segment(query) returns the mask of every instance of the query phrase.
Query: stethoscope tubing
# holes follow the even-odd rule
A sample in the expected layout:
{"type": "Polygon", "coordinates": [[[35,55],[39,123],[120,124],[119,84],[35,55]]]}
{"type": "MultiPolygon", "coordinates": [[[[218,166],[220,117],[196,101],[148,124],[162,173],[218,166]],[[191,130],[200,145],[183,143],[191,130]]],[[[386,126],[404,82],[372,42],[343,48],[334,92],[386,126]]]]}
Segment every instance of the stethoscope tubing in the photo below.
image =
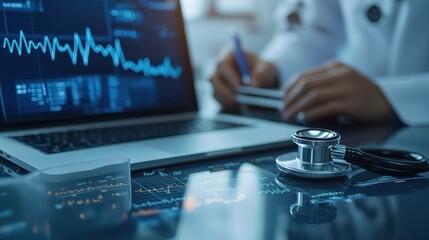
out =
{"type": "Polygon", "coordinates": [[[346,147],[345,160],[350,163],[361,167],[373,172],[385,175],[413,175],[428,171],[429,171],[429,165],[427,157],[418,153],[406,151],[375,148],[352,148],[346,147]]]}

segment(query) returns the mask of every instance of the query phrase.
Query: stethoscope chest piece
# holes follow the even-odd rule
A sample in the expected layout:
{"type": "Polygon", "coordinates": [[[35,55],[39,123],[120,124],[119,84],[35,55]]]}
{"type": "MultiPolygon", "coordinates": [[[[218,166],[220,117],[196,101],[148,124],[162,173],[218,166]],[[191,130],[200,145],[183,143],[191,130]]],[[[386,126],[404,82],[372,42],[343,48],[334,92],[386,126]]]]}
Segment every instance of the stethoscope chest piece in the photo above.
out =
{"type": "Polygon", "coordinates": [[[339,134],[330,130],[318,129],[307,129],[305,130],[297,131],[292,136],[293,142],[298,145],[298,151],[294,153],[289,153],[279,156],[276,160],[277,167],[282,171],[288,174],[298,177],[316,179],[325,179],[346,176],[351,170],[351,165],[341,159],[335,157],[335,151],[333,155],[331,148],[336,146],[336,151],[342,150],[338,145],[341,138],[339,134]]]}

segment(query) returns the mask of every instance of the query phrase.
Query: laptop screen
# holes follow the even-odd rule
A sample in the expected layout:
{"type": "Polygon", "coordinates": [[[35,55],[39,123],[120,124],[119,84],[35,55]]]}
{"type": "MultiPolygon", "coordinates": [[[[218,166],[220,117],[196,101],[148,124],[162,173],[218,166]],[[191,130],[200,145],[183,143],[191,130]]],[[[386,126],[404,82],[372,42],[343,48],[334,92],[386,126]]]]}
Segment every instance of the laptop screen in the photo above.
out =
{"type": "Polygon", "coordinates": [[[58,122],[58,120],[90,120],[112,117],[147,116],[196,110],[195,95],[179,0],[0,0],[0,91],[2,126],[43,122],[58,122]]]}

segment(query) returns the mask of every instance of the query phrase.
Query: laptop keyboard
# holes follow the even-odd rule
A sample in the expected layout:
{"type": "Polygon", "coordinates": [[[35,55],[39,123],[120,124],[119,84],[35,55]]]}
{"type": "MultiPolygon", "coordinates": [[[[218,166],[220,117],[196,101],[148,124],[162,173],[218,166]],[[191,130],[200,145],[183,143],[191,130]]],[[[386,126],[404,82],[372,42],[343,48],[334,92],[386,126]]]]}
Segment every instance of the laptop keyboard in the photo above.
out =
{"type": "Polygon", "coordinates": [[[84,130],[57,132],[42,134],[21,136],[11,137],[14,139],[39,150],[44,153],[48,154],[52,154],[103,146],[109,145],[143,140],[181,135],[193,133],[200,133],[215,130],[232,128],[246,126],[244,125],[202,119],[194,119],[190,120],[184,120],[172,122],[168,122],[144,124],[125,126],[92,129],[84,130]]]}

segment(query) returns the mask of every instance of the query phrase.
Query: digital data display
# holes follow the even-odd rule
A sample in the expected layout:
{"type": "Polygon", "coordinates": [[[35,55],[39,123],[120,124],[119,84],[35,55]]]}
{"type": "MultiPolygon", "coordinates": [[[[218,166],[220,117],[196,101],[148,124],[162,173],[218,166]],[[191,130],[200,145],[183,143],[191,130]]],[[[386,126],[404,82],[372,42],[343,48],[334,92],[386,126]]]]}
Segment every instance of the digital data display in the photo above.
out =
{"type": "Polygon", "coordinates": [[[61,119],[70,119],[120,113],[136,113],[147,114],[173,111],[194,105],[192,78],[178,0],[0,0],[0,92],[3,123],[20,123],[61,119]]]}

